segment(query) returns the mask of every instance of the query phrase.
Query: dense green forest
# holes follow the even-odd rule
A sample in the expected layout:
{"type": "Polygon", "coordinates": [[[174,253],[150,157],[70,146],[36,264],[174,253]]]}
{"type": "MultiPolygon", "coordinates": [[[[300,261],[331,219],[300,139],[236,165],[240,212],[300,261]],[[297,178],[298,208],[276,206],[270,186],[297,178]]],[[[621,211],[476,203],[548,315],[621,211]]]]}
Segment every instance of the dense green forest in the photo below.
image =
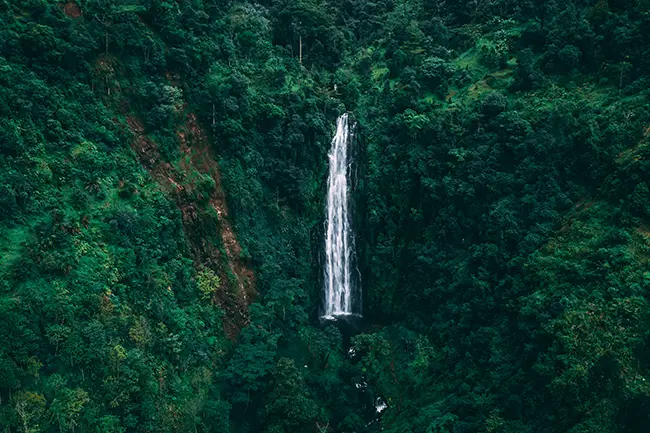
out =
{"type": "Polygon", "coordinates": [[[650,0],[242,0],[1,0],[0,5],[0,433],[74,432],[357,433],[586,433],[647,432],[650,417],[650,0]],[[328,152],[337,116],[349,111],[357,123],[358,175],[353,193],[358,254],[364,297],[364,319],[354,324],[321,322],[322,240],[328,152]]]}

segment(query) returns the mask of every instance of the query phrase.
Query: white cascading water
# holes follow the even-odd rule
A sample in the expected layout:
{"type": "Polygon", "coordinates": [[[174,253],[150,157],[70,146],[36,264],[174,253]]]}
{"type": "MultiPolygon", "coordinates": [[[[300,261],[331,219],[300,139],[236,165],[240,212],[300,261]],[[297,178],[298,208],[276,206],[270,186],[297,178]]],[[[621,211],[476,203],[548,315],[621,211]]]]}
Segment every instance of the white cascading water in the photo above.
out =
{"type": "Polygon", "coordinates": [[[325,275],[324,319],[335,319],[340,316],[361,315],[360,293],[355,293],[360,290],[352,277],[353,258],[354,252],[354,235],[350,222],[349,195],[350,167],[348,145],[353,136],[347,113],[340,116],[337,120],[337,127],[329,155],[329,167],[328,190],[326,214],[326,229],[325,250],[326,254],[325,275]]]}

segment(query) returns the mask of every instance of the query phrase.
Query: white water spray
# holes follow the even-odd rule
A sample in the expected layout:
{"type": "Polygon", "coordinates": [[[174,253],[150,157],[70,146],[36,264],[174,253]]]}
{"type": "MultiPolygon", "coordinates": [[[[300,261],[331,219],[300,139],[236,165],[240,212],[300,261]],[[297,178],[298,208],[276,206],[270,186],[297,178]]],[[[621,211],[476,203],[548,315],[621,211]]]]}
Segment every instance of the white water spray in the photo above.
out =
{"type": "Polygon", "coordinates": [[[350,223],[349,194],[350,166],[348,145],[352,138],[354,125],[350,126],[347,112],[338,118],[336,134],[332,141],[332,145],[329,155],[329,168],[325,249],[326,249],[325,280],[324,319],[335,319],[340,316],[361,315],[361,299],[359,286],[352,277],[351,271],[353,267],[354,243],[354,235],[350,223]]]}

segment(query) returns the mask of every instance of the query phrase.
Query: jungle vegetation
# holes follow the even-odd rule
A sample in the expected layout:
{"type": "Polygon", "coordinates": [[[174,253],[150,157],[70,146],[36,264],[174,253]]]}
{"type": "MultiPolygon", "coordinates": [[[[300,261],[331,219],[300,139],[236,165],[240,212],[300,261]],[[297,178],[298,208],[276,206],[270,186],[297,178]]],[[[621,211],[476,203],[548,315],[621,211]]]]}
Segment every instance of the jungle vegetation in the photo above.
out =
{"type": "Polygon", "coordinates": [[[258,433],[624,433],[645,432],[650,422],[650,129],[650,0],[93,0],[1,0],[0,5],[0,433],[163,433],[170,432],[258,433]],[[364,293],[364,319],[353,327],[320,322],[323,213],[328,151],[336,117],[347,110],[357,120],[359,178],[354,190],[359,263],[364,293]],[[388,406],[379,414],[375,407],[378,398],[388,406]]]}

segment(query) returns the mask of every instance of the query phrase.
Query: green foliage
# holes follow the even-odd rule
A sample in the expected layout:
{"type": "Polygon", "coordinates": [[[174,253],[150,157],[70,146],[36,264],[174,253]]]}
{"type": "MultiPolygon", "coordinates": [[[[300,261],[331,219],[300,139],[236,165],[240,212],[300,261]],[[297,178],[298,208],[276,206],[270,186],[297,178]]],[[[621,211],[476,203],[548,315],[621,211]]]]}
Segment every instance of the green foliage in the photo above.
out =
{"type": "Polygon", "coordinates": [[[5,1],[0,7],[0,326],[0,426],[10,432],[292,432],[296,431],[387,432],[642,432],[648,424],[648,263],[650,259],[648,163],[648,2],[598,1],[356,1],[310,0],[269,2],[87,1],[61,3],[5,1]],[[359,330],[320,325],[316,320],[321,300],[319,257],[328,151],[335,117],[351,110],[358,124],[353,202],[364,297],[364,318],[359,330]],[[253,269],[257,296],[237,301],[244,267],[253,269]],[[229,217],[234,233],[222,233],[229,217]],[[378,414],[377,401],[388,405],[378,414]]]}
{"type": "Polygon", "coordinates": [[[220,289],[221,282],[220,278],[212,270],[208,268],[204,268],[197,273],[197,285],[200,293],[201,299],[205,300],[212,299],[216,293],[220,289]]]}
{"type": "Polygon", "coordinates": [[[292,359],[280,358],[277,363],[274,374],[274,381],[272,389],[268,395],[268,401],[264,409],[267,418],[264,422],[269,432],[288,432],[309,430],[318,419],[318,407],[314,401],[310,399],[302,375],[292,359]]]}

